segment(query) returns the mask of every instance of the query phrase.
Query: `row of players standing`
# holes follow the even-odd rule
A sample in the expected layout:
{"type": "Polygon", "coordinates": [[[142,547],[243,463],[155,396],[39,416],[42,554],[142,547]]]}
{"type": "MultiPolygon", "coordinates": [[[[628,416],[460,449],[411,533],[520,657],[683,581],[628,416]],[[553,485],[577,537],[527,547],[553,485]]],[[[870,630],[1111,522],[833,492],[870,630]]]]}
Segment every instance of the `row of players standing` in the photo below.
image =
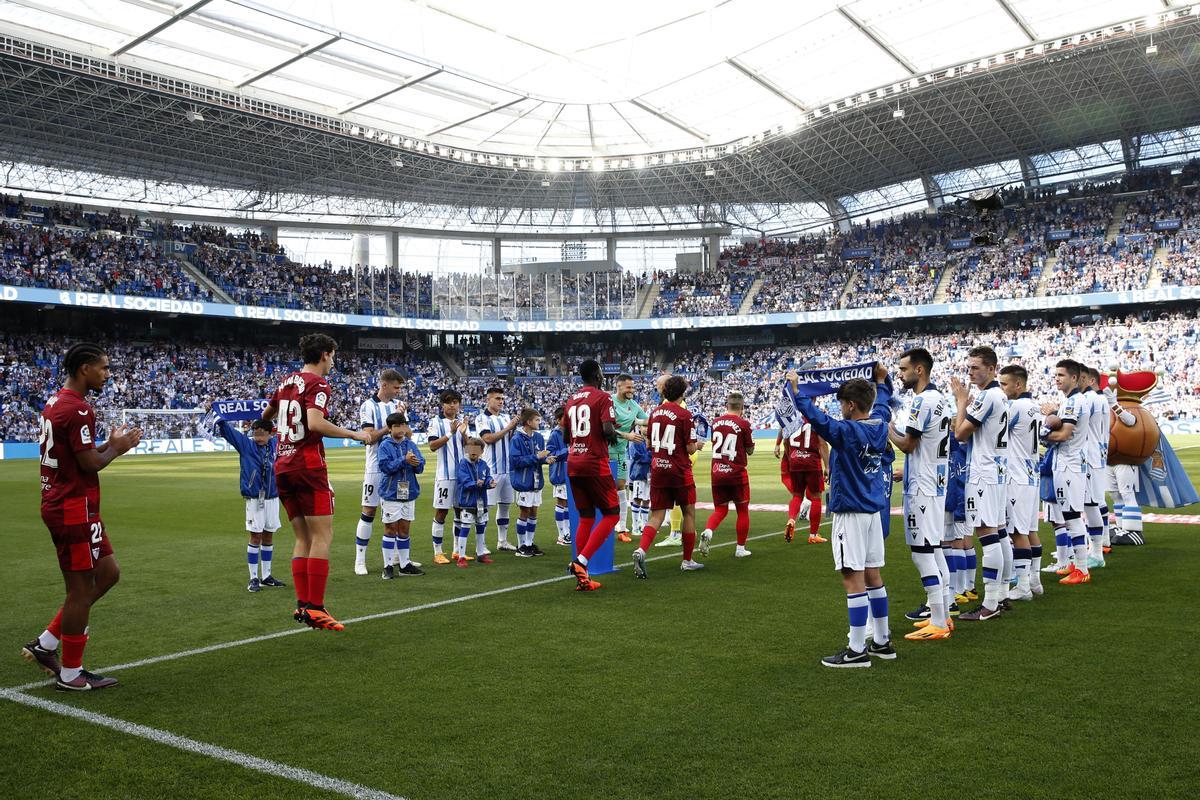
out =
{"type": "Polygon", "coordinates": [[[1091,570],[1102,566],[1107,530],[1106,485],[1124,497],[1133,493],[1136,469],[1107,467],[1110,420],[1131,426],[1134,417],[1120,409],[1112,393],[1099,393],[1099,372],[1067,358],[1056,363],[1055,380],[1063,401],[1036,405],[1027,388],[1027,371],[1016,363],[1000,369],[994,349],[984,346],[970,349],[966,363],[969,383],[953,377],[948,395],[929,381],[934,362],[926,349],[914,348],[901,355],[898,375],[913,397],[895,422],[891,418],[886,371],[876,370],[874,392],[861,381],[850,381],[837,392],[844,420],[830,420],[807,399],[795,403],[814,428],[831,440],[831,509],[834,515],[834,559],[844,578],[850,627],[848,647],[821,662],[830,667],[869,667],[871,657],[895,659],[888,621],[887,595],[880,570],[884,566],[883,529],[878,512],[887,510],[891,470],[885,466],[888,442],[907,454],[902,480],[905,537],[928,600],[908,616],[916,627],[905,639],[932,641],[950,639],[955,620],[988,621],[1043,592],[1039,572],[1056,572],[1066,586],[1091,583],[1091,570]],[[1055,531],[1056,563],[1041,570],[1042,546],[1037,532],[1040,500],[1055,531]],[[975,610],[958,613],[958,604],[972,598],[974,538],[982,546],[983,601],[975,610]],[[964,444],[961,502],[955,495],[958,472],[952,462],[956,442],[964,444]],[[1039,443],[1046,445],[1046,456],[1039,456],[1039,443]]]}

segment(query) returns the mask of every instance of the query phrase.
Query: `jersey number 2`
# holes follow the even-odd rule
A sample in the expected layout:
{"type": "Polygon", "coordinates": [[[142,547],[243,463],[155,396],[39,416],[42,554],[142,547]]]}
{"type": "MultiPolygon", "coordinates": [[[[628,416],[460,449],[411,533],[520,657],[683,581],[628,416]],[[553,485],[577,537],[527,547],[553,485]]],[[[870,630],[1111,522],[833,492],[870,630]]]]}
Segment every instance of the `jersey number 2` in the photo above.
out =
{"type": "Polygon", "coordinates": [[[54,438],[52,424],[49,419],[42,417],[40,421],[41,425],[41,434],[39,443],[42,448],[42,456],[41,463],[46,466],[54,469],[58,469],[58,459],[54,458],[50,455],[51,451],[54,446],[54,438]]]}
{"type": "Polygon", "coordinates": [[[713,435],[713,449],[712,458],[719,460],[727,459],[732,461],[736,458],[738,438],[737,434],[726,434],[716,430],[713,435]]]}

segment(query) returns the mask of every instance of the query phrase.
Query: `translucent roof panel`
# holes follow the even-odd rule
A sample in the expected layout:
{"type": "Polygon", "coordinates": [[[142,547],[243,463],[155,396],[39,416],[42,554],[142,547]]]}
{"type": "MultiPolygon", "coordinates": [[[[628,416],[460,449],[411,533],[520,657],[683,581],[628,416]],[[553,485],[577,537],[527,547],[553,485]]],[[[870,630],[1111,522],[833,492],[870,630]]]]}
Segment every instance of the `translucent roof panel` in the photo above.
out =
{"type": "Polygon", "coordinates": [[[953,172],[933,175],[934,181],[944,194],[950,195],[969,192],[976,189],[987,187],[1000,187],[1022,184],[1023,178],[1019,161],[1015,159],[1007,161],[983,165],[953,172]]]}
{"type": "Polygon", "coordinates": [[[1031,161],[1040,178],[1045,182],[1057,182],[1113,173],[1124,169],[1124,158],[1120,140],[1112,140],[1107,142],[1098,143],[1032,156],[1031,161]]]}
{"type": "Polygon", "coordinates": [[[387,132],[456,148],[482,148],[519,156],[615,156],[725,144],[776,127],[788,129],[800,113],[944,67],[1040,41],[1166,11],[1161,0],[812,0],[784,4],[771,0],[610,0],[581,14],[578,4],[524,0],[488,3],[473,0],[213,0],[198,6],[189,0],[8,0],[0,3],[0,28],[30,39],[324,115],[365,127],[387,126],[387,132]]]}
{"type": "Polygon", "coordinates": [[[916,179],[875,189],[849,196],[839,198],[839,202],[851,218],[862,216],[877,210],[900,204],[912,203],[918,206],[926,205],[924,190],[921,180],[916,179]]]}
{"type": "Polygon", "coordinates": [[[1139,166],[1151,166],[1177,163],[1196,157],[1200,152],[1200,126],[1183,129],[1147,134],[1140,136],[1139,166]]]}

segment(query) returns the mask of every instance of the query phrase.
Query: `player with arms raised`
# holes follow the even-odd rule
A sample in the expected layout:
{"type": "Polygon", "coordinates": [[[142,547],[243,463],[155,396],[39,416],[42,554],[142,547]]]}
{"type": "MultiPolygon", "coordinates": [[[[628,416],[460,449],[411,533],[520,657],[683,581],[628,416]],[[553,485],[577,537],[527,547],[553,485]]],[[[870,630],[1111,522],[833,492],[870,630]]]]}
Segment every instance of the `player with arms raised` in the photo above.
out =
{"type": "Polygon", "coordinates": [[[40,418],[41,514],[55,546],[66,589],[66,600],[44,632],[22,648],[22,655],[56,676],[56,688],[62,691],[86,691],[114,686],[117,680],[89,672],[82,667],[82,657],[87,642],[90,607],[118,582],[120,572],[100,514],[100,491],[98,473],[118,457],[137,445],[142,437],[140,429],[115,428],[104,445],[95,445],[96,422],[93,408],[85,398],[90,391],[100,391],[110,378],[109,357],[96,344],[78,343],[67,351],[63,364],[67,379],[62,389],[47,401],[40,418]],[[58,642],[63,644],[62,663],[57,657],[58,642]]]}
{"type": "Polygon", "coordinates": [[[602,390],[603,376],[599,362],[587,359],[577,368],[584,385],[570,397],[565,409],[565,437],[568,443],[567,474],[579,518],[575,539],[577,556],[568,566],[568,572],[576,578],[578,591],[591,591],[601,588],[601,584],[590,579],[587,570],[588,561],[603,544],[617,524],[619,503],[609,461],[609,445],[617,440],[612,396],[602,390]],[[603,516],[593,532],[597,508],[603,516]]]}
{"type": "Polygon", "coordinates": [[[755,449],[752,426],[744,416],[745,406],[744,395],[739,392],[731,392],[726,399],[726,412],[712,423],[711,439],[713,444],[711,467],[711,484],[714,508],[700,537],[700,554],[707,556],[713,533],[727,515],[729,502],[734,504],[736,512],[736,558],[748,557],[752,553],[745,547],[750,525],[749,509],[750,495],[749,476],[747,470],[748,456],[752,455],[755,449]]]}
{"type": "Polygon", "coordinates": [[[372,434],[366,430],[350,431],[327,420],[333,392],[326,379],[333,367],[337,342],[325,334],[309,334],[300,339],[299,346],[304,364],[301,370],[288,376],[275,392],[263,414],[263,419],[275,419],[280,438],[275,468],[278,493],[295,533],[292,567],[297,603],[294,619],[313,628],[341,631],[344,626],[327,612],[324,603],[332,538],[332,516],[334,512],[334,493],[329,479],[322,437],[348,438],[367,444],[372,434]]]}

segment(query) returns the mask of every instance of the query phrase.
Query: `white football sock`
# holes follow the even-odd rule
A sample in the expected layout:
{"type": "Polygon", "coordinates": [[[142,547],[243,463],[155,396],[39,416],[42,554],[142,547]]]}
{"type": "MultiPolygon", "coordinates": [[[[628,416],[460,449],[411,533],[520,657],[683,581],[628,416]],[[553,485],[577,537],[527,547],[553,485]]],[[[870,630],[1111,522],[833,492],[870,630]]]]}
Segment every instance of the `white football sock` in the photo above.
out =
{"type": "Polygon", "coordinates": [[[445,522],[440,523],[435,520],[432,522],[431,531],[433,546],[433,550],[435,554],[441,554],[443,551],[443,544],[445,529],[445,522]]]}
{"type": "Polygon", "coordinates": [[[410,562],[410,539],[407,535],[403,537],[396,537],[396,547],[395,552],[399,567],[404,569],[410,562]]]}

